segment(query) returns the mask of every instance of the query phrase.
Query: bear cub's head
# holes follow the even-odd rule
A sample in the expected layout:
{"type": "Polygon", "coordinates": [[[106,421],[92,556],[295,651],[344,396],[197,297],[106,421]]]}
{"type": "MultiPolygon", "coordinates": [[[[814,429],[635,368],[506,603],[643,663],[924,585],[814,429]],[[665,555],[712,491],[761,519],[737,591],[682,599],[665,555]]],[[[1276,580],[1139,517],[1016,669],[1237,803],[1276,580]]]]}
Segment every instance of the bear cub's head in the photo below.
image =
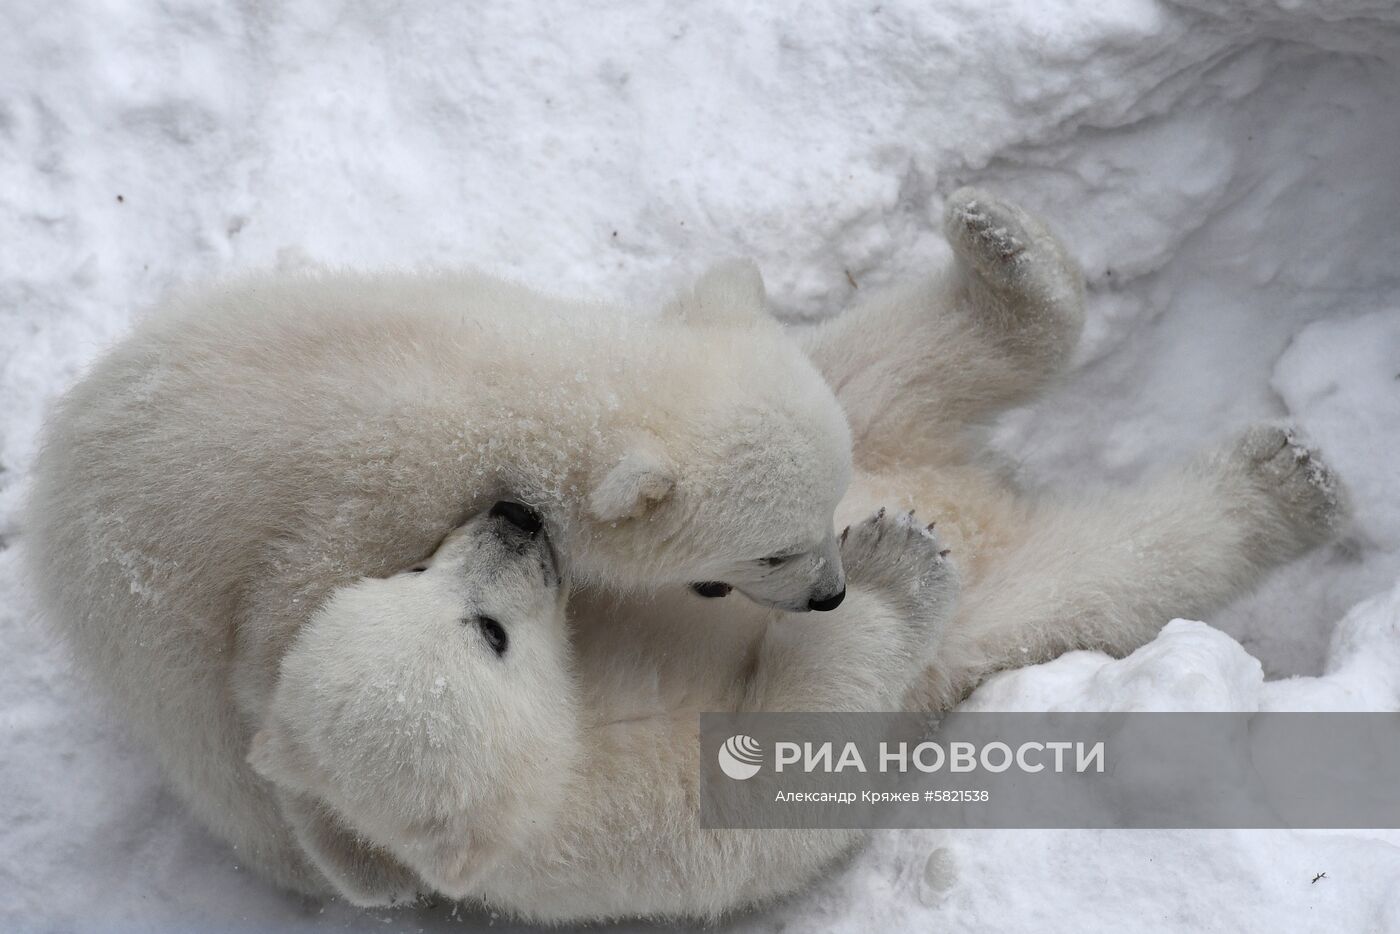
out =
{"type": "Polygon", "coordinates": [[[289,793],[313,797],[352,829],[421,870],[440,891],[458,890],[503,847],[509,848],[548,811],[576,756],[577,728],[569,713],[577,708],[565,621],[567,591],[557,556],[539,517],[523,505],[502,501],[450,533],[430,558],[388,578],[365,578],[336,591],[301,630],[284,658],[268,716],[253,740],[249,760],[256,771],[289,793]]]}
{"type": "Polygon", "coordinates": [[[756,266],[745,260],[718,264],[666,310],[657,323],[656,353],[633,411],[635,423],[624,428],[590,480],[582,529],[569,536],[568,560],[577,579],[643,587],[688,583],[702,596],[721,596],[733,589],[762,604],[793,612],[834,609],[844,596],[845,582],[832,516],[852,477],[851,439],[844,412],[827,383],[787,329],[766,313],[763,284],[756,266]]]}

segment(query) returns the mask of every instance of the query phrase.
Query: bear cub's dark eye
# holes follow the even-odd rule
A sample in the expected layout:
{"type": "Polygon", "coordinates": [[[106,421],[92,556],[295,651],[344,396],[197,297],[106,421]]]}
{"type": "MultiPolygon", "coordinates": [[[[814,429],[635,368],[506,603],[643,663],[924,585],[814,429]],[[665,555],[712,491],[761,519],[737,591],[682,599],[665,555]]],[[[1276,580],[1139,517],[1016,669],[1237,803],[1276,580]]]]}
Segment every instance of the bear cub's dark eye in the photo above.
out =
{"type": "Polygon", "coordinates": [[[505,628],[496,620],[487,616],[479,616],[477,620],[477,625],[489,647],[499,656],[503,656],[508,648],[509,640],[505,628]]]}
{"type": "Polygon", "coordinates": [[[788,555],[778,555],[776,556],[771,556],[761,559],[762,564],[772,567],[780,566],[790,560],[792,556],[788,555]]]}

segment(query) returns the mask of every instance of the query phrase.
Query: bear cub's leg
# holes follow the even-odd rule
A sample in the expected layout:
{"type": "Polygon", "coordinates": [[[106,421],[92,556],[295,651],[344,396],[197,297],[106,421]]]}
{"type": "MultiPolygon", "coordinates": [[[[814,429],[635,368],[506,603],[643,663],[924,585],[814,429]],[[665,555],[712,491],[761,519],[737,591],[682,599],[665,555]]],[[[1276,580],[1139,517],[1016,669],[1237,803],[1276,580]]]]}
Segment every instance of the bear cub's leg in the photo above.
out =
{"type": "Polygon", "coordinates": [[[883,509],[842,533],[842,559],[847,575],[848,598],[836,611],[777,619],[765,634],[743,706],[745,710],[782,711],[852,711],[896,709],[911,679],[918,673],[950,618],[958,589],[958,577],[936,535],[908,513],[894,514],[883,509]]]}
{"type": "Polygon", "coordinates": [[[968,597],[930,672],[929,684],[938,704],[952,702],[994,670],[1044,661],[1071,649],[1088,648],[1122,656],[1144,644],[1173,616],[1199,617],[1244,592],[1270,570],[1337,536],[1347,514],[1346,495],[1334,473],[1288,429],[1258,425],[1218,451],[1143,486],[1086,502],[1045,505],[1033,518],[1029,533],[1014,549],[998,557],[968,597]]]}
{"type": "Polygon", "coordinates": [[[965,387],[960,402],[964,419],[977,420],[1008,406],[1026,401],[1068,362],[1083,328],[1083,275],[1066,249],[1039,218],[1012,203],[971,187],[955,191],[945,204],[943,223],[945,234],[956,258],[950,281],[953,309],[968,317],[971,329],[962,348],[972,368],[967,378],[981,381],[965,387]],[[986,365],[976,372],[979,356],[986,357],[986,365]]]}
{"type": "Polygon", "coordinates": [[[972,312],[984,317],[1011,353],[1042,369],[1056,364],[1071,350],[1082,325],[1082,275],[1068,253],[1040,219],[1016,205],[974,188],[961,188],[950,196],[944,208],[943,230],[957,258],[963,286],[971,292],[972,312]]]}
{"type": "Polygon", "coordinates": [[[929,464],[950,456],[949,434],[968,422],[983,420],[1005,407],[1027,401],[1069,359],[1083,323],[1083,281],[1078,267],[1042,221],[1012,203],[966,187],[949,196],[944,213],[944,232],[953,251],[952,263],[927,279],[880,294],[830,321],[799,333],[799,339],[834,389],[850,420],[858,455],[868,464],[909,462],[929,464]]]}

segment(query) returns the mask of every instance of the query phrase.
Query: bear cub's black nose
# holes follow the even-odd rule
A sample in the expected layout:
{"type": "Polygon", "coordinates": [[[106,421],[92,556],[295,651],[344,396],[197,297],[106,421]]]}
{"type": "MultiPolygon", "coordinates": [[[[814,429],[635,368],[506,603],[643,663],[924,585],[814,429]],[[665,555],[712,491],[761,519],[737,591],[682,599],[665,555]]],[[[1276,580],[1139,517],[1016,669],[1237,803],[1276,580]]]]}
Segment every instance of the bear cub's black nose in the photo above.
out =
{"type": "Polygon", "coordinates": [[[843,589],[827,597],[810,599],[808,605],[809,609],[815,611],[828,611],[833,610],[839,606],[843,601],[846,594],[845,587],[843,589]]]}
{"type": "Polygon", "coordinates": [[[489,516],[503,519],[533,538],[538,534],[543,525],[540,515],[532,509],[520,503],[511,501],[499,501],[493,505],[489,512],[489,516]]]}

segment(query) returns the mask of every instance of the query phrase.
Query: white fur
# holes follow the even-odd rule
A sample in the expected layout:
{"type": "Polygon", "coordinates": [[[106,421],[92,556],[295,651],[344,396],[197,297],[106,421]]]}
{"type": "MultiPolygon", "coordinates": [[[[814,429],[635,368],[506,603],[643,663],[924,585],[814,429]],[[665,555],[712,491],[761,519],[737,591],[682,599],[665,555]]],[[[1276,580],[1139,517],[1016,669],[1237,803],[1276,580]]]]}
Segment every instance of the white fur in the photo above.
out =
{"type": "Polygon", "coordinates": [[[710,604],[685,590],[674,590],[648,606],[657,616],[618,613],[595,593],[574,606],[573,640],[565,638],[563,601],[528,553],[513,562],[525,570],[503,576],[494,565],[491,520],[478,517],[447,541],[423,573],[353,584],[336,592],[303,629],[284,660],[266,725],[252,740],[251,762],[273,783],[299,839],[338,892],[362,905],[391,904],[421,891],[479,900],[505,911],[555,921],[635,915],[714,915],[732,906],[791,889],[860,838],[851,832],[709,832],[698,827],[698,713],[708,710],[877,710],[897,706],[951,613],[957,578],[935,535],[890,513],[870,518],[845,536],[851,610],[764,620],[705,620],[710,604]],[[511,633],[511,646],[501,658],[486,650],[466,619],[487,606],[511,633]]]}
{"type": "Polygon", "coordinates": [[[485,276],[315,273],[252,278],[177,298],[143,322],[62,399],[48,424],[28,519],[31,554],[50,614],[152,742],[177,788],[212,827],[285,884],[313,891],[324,887],[271,805],[269,786],[241,764],[275,686],[279,664],[303,624],[335,589],[363,578],[389,576],[431,553],[448,531],[498,498],[517,498],[539,509],[574,578],[617,593],[708,580],[731,580],[755,600],[795,609],[845,588],[831,515],[850,478],[850,440],[843,414],[814,366],[762,309],[752,267],[729,265],[711,273],[663,314],[649,316],[552,298],[485,276]],[[796,558],[770,574],[761,560],[776,553],[796,558]]]}
{"type": "Polygon", "coordinates": [[[579,755],[578,693],[573,681],[564,618],[566,594],[554,556],[543,535],[529,538],[506,522],[483,514],[450,535],[429,560],[387,579],[365,579],[337,590],[300,631],[283,661],[269,712],[252,740],[249,762],[276,787],[276,796],[305,851],[336,888],[353,900],[369,904],[409,897],[418,889],[466,894],[479,870],[507,853],[532,848],[537,829],[553,825],[579,755]],[[497,655],[479,628],[486,617],[508,634],[508,646],[497,655]]]}
{"type": "MultiPolygon", "coordinates": [[[[234,786],[249,780],[241,758],[250,753],[277,792],[196,798],[207,821],[246,849],[243,856],[284,883],[380,905],[421,889],[474,898],[523,917],[559,921],[642,915],[709,917],[798,889],[859,840],[853,832],[707,832],[697,825],[697,713],[707,710],[943,709],[996,669],[1042,661],[1073,647],[1128,653],[1175,614],[1197,615],[1241,592],[1269,569],[1332,537],[1345,513],[1343,491],[1319,460],[1282,429],[1262,428],[1130,491],[1083,491],[1072,497],[1024,496],[988,467],[969,426],[1029,397],[1064,364],[1083,317],[1079,272],[1039,221],[985,194],[963,190],[949,199],[946,229],[956,257],[951,267],[795,336],[834,390],[850,421],[858,470],[836,514],[856,522],[843,548],[850,595],[836,612],[794,616],[734,599],[705,600],[676,585],[644,598],[587,585],[570,597],[567,639],[549,580],[494,575],[458,552],[485,520],[472,519],[421,574],[364,582],[428,552],[420,544],[467,513],[444,505],[431,446],[457,451],[451,432],[421,430],[416,412],[384,421],[378,445],[304,447],[315,426],[300,420],[266,442],[289,445],[286,477],[259,475],[292,491],[318,490],[305,512],[326,523],[321,538],[278,541],[234,577],[259,588],[205,594],[218,613],[172,629],[165,574],[205,575],[242,554],[209,552],[203,522],[238,522],[214,541],[286,533],[208,504],[210,496],[248,496],[236,473],[225,493],[209,490],[210,465],[240,456],[211,437],[205,458],[130,462],[122,428],[84,421],[84,434],[119,450],[114,469],[61,470],[49,459],[39,518],[70,531],[38,553],[65,582],[51,598],[92,661],[131,696],[157,692],[194,714],[194,728],[174,728],[165,762],[185,785],[234,786]],[[495,598],[515,602],[522,651],[506,679],[498,665],[454,619],[495,598]],[[307,555],[351,574],[330,587],[291,586],[284,570],[307,555]],[[322,491],[302,473],[308,455],[337,458],[351,478],[322,491]],[[240,641],[249,621],[276,618],[282,638],[250,654],[240,641]],[[938,520],[938,541],[894,514],[861,519],[883,503],[938,520]],[[125,524],[159,536],[158,548],[128,530],[116,551],[92,551],[125,524]],[[87,487],[99,479],[117,484],[127,498],[119,512],[87,487]],[[254,673],[234,698],[224,689],[233,657],[254,673]],[[402,686],[413,729],[405,733],[397,694],[371,689],[382,677],[402,686]],[[365,499],[386,504],[366,522],[344,505],[365,499]],[[463,588],[445,587],[438,562],[462,568],[463,588]],[[135,494],[129,475],[158,468],[135,494]],[[399,456],[421,434],[424,454],[399,456]]],[[[711,463],[713,448],[667,444],[649,421],[623,455],[605,460],[571,449],[560,454],[609,465],[580,501],[609,516],[667,489],[657,478],[711,463]]],[[[704,366],[754,358],[728,335],[731,302],[760,290],[731,272],[678,302],[671,314],[694,315],[718,350],[704,366]]],[[[551,522],[574,563],[588,568],[591,548],[654,575],[660,562],[616,539],[551,522]]],[[[144,424],[140,450],[185,443],[177,397],[160,396],[144,424]]],[[[703,508],[754,510],[770,521],[805,502],[769,485],[703,508]]],[[[49,458],[62,457],[79,412],[98,392],[69,402],[49,458]]],[[[521,416],[551,420],[556,399],[501,398],[521,416]]],[[[440,354],[439,341],[397,351],[408,370],[440,354]]],[[[674,387],[647,368],[631,388],[669,395],[674,387]]],[[[150,726],[172,728],[172,716],[147,704],[133,711],[150,726]]],[[[705,390],[719,395],[742,374],[735,367],[705,390]]],[[[760,589],[763,572],[729,567],[705,579],[748,573],[760,589]]],[[[723,553],[702,523],[696,548],[723,553]]],[[[700,405],[695,382],[675,398],[700,405]]],[[[394,387],[365,389],[376,400],[394,387]]]]}

